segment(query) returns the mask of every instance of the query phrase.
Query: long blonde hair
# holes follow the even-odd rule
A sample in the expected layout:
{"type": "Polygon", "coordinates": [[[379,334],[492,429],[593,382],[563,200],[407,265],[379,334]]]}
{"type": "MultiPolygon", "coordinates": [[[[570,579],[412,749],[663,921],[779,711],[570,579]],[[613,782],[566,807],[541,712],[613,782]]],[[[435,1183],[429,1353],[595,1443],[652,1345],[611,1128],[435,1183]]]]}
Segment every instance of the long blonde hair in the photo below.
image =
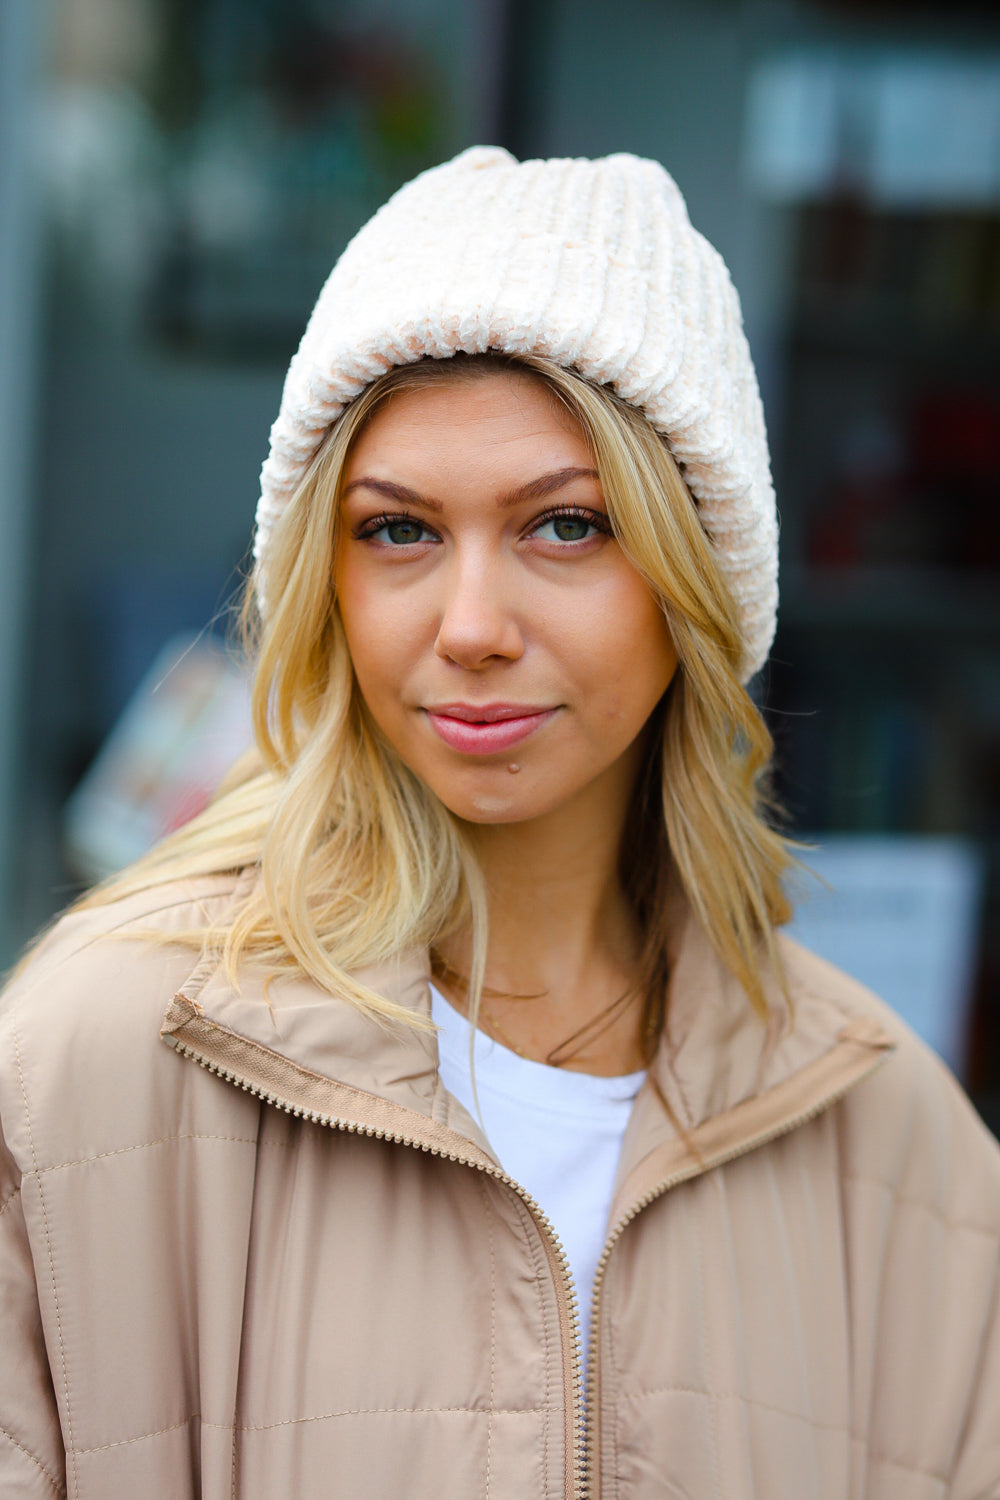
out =
{"type": "Polygon", "coordinates": [[[258,866],[261,879],[224,924],[183,935],[184,940],[218,950],[233,977],[244,956],[270,973],[300,971],[383,1021],[415,1018],[353,978],[352,972],[413,947],[425,948],[471,920],[473,936],[471,1003],[474,1012],[482,990],[487,944],[487,903],[481,875],[464,828],[388,746],[374,727],[358,689],[333,590],[340,487],[351,444],[375,411],[395,393],[437,382],[474,379],[502,367],[541,381],[578,422],[592,449],[615,536],[662,605],[681,665],[655,717],[645,769],[637,784],[622,841],[621,879],[643,937],[640,978],[647,998],[644,1034],[653,1043],[662,1029],[669,958],[668,889],[678,884],[718,955],[762,1014],[766,1011],[763,969],[777,964],[774,930],[791,915],[781,876],[793,860],[788,844],[770,824],[766,777],[773,749],[767,727],[739,680],[742,645],[735,609],[695,506],[667,446],[640,413],[608,391],[540,356],[482,355],[394,368],[368,387],[332,426],[272,537],[268,561],[268,618],[258,619],[252,587],[247,590],[242,621],[255,670],[253,701],[256,746],[239,762],[209,808],[122,874],[84,898],[84,904],[103,903],[167,880],[258,866]]]}

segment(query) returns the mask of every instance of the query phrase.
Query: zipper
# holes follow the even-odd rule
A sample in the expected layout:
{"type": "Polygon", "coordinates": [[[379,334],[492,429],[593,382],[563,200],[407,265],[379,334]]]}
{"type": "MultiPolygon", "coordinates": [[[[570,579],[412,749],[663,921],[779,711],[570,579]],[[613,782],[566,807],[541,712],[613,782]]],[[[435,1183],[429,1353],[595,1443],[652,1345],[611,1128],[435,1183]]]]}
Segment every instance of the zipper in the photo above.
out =
{"type": "Polygon", "coordinates": [[[569,1500],[583,1500],[589,1488],[585,1480],[586,1446],[586,1424],[580,1417],[582,1403],[582,1340],[578,1306],[568,1256],[551,1223],[532,1196],[497,1165],[449,1151],[415,1137],[327,1114],[297,1105],[218,1062],[171,1034],[162,1033],[164,1039],[179,1053],[220,1078],[283,1112],[325,1127],[400,1144],[479,1170],[510,1188],[522,1199],[540,1229],[556,1290],[560,1321],[563,1326],[564,1384],[567,1391],[564,1452],[569,1456],[564,1490],[569,1500]]]}
{"type": "MultiPolygon", "coordinates": [[[[837,1082],[820,1090],[819,1095],[806,1106],[746,1134],[731,1147],[717,1147],[702,1157],[689,1153],[682,1164],[639,1196],[609,1232],[596,1270],[590,1303],[589,1378],[585,1404],[582,1389],[582,1342],[578,1307],[568,1257],[550,1221],[529,1193],[490,1159],[478,1160],[424,1139],[296,1104],[180,1039],[177,1030],[194,1026],[266,1055],[295,1069],[296,1065],[208,1019],[196,1003],[179,993],[169,1011],[160,1036],[179,1053],[247,1093],[288,1114],[330,1128],[408,1146],[481,1171],[508,1187],[523,1201],[540,1229],[553,1280],[562,1332],[564,1387],[568,1394],[565,1409],[564,1451],[568,1458],[564,1490],[567,1500],[595,1500],[599,1493],[599,1374],[598,1345],[604,1275],[613,1249],[628,1225],[647,1207],[671,1188],[729,1163],[809,1122],[863,1081],[885,1061],[893,1044],[880,1028],[842,1032],[839,1040],[877,1049],[860,1067],[852,1058],[833,1066],[837,1082]]],[[[829,1058],[820,1060],[829,1073],[829,1058]]]]}
{"type": "Polygon", "coordinates": [[[591,1460],[590,1471],[585,1475],[584,1500],[594,1500],[599,1494],[598,1463],[594,1462],[593,1437],[599,1435],[599,1416],[598,1345],[604,1275],[612,1252],[624,1231],[640,1213],[671,1189],[737,1159],[806,1124],[837,1102],[884,1063],[889,1053],[883,1050],[862,1069],[824,1094],[807,1108],[767,1129],[751,1135],[731,1148],[714,1154],[703,1162],[689,1160],[688,1165],[666,1176],[636,1200],[610,1231],[595,1272],[590,1304],[590,1330],[588,1350],[589,1379],[582,1439],[584,1452],[591,1460]]]}

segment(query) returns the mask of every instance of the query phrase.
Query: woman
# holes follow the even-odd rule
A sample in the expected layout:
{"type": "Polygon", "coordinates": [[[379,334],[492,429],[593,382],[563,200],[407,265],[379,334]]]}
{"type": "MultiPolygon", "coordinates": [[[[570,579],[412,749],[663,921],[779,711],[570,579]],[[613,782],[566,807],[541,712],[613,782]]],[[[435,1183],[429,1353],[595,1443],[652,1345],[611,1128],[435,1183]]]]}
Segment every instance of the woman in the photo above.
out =
{"type": "Polygon", "coordinates": [[[18,974],[2,1005],[2,1367],[0,1463],[4,1495],[271,1497],[673,1496],[978,1497],[1000,1494],[999,1168],[997,1151],[946,1071],[862,988],[781,937],[790,852],[761,815],[770,739],[742,685],[763,662],[773,630],[776,529],[759,401],[731,284],[661,167],[631,158],[521,164],[480,148],[414,181],[365,227],[331,274],[289,375],[262,482],[250,615],[257,611],[256,749],[205,814],[57,925],[18,974]]]}

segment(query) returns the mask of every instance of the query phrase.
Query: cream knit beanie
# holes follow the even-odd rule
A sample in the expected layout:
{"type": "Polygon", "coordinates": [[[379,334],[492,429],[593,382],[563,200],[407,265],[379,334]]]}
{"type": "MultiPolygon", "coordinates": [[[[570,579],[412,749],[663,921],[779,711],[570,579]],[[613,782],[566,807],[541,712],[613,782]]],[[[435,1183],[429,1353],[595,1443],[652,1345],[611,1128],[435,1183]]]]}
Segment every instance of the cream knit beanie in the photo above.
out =
{"type": "Polygon", "coordinates": [[[474,147],[403,186],[356,235],[333,267],[288,372],[262,475],[254,548],[256,589],[262,614],[267,615],[268,538],[332,422],[363,389],[389,368],[421,359],[492,350],[543,355],[611,389],[639,409],[666,439],[687,483],[740,611],[745,647],[740,676],[746,681],[764,662],[773,636],[777,595],[777,524],[761,402],[735,291],[721,257],[690,224],[682,195],[660,164],[622,153],[598,160],[562,159],[519,162],[500,148],[474,147]]]}

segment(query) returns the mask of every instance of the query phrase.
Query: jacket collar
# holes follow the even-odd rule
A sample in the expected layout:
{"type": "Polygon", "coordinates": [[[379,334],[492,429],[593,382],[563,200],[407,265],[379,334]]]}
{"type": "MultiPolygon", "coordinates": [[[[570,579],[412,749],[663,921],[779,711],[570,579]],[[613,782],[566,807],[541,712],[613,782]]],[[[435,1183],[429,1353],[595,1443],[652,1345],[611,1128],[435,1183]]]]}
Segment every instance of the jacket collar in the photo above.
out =
{"type": "Polygon", "coordinates": [[[764,970],[768,1015],[765,1022],[752,1009],[741,986],[720,962],[696,920],[687,912],[682,922],[672,970],[665,1032],[653,1072],[668,1106],[669,1115],[648,1085],[640,1095],[628,1126],[615,1187],[612,1219],[658,1187],[690,1178],[790,1131],[832,1104],[882,1063],[896,1045],[879,1018],[877,1002],[861,986],[788,938],[778,938],[782,974],[764,970]]]}
{"type": "MultiPolygon", "coordinates": [[[[667,1114],[649,1083],[641,1092],[624,1142],[616,1198],[640,1193],[649,1174],[688,1176],[790,1128],[859,1081],[893,1045],[861,987],[787,939],[780,941],[786,984],[766,975],[770,1012],[766,1024],[753,1012],[741,988],[720,963],[694,918],[685,911],[679,915],[665,1034],[652,1072],[669,1108],[667,1114]]],[[[270,979],[248,969],[235,988],[216,959],[199,962],[169,1008],[161,1033],[165,1040],[223,1075],[288,1109],[358,1129],[419,1141],[439,1149],[454,1133],[491,1163],[490,1148],[479,1126],[440,1084],[436,1035],[431,1028],[379,1024],[302,977],[270,979]]],[[[429,964],[425,953],[415,951],[357,975],[358,980],[430,1022],[429,964]]]]}

